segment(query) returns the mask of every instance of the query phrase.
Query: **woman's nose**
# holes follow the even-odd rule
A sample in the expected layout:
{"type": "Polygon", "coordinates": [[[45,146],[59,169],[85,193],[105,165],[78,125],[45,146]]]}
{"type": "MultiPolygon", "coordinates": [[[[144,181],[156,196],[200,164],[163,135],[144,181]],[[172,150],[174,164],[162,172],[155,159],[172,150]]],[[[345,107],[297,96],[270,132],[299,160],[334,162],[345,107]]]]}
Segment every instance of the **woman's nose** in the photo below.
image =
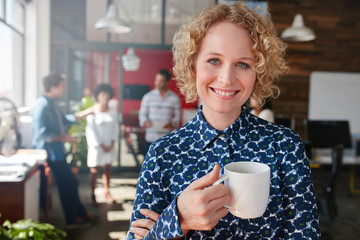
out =
{"type": "Polygon", "coordinates": [[[218,81],[224,85],[224,86],[231,85],[235,80],[236,82],[236,76],[234,67],[230,65],[223,65],[223,66],[220,71],[218,77],[218,81]]]}

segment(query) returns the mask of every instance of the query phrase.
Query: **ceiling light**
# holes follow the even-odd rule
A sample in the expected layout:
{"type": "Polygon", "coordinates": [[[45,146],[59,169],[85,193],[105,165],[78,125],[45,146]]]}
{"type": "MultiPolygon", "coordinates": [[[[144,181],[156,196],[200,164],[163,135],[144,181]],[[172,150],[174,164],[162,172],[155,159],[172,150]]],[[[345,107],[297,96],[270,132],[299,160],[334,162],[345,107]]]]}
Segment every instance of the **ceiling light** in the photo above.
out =
{"type": "Polygon", "coordinates": [[[130,26],[129,26],[121,20],[119,19],[117,9],[115,5],[111,3],[108,8],[107,12],[106,17],[100,19],[96,22],[95,27],[96,29],[101,30],[105,30],[112,33],[127,33],[131,31],[131,30],[130,26]]]}
{"type": "Polygon", "coordinates": [[[308,28],[309,27],[304,26],[304,22],[303,18],[301,14],[296,14],[293,21],[292,26],[289,28],[285,29],[281,35],[281,38],[285,40],[285,41],[294,42],[300,42],[311,41],[315,39],[316,37],[312,29],[308,28]]]}
{"type": "Polygon", "coordinates": [[[128,50],[126,55],[122,56],[122,62],[123,68],[127,71],[135,71],[139,69],[140,63],[140,59],[139,57],[135,55],[134,48],[130,47],[128,50]]]}

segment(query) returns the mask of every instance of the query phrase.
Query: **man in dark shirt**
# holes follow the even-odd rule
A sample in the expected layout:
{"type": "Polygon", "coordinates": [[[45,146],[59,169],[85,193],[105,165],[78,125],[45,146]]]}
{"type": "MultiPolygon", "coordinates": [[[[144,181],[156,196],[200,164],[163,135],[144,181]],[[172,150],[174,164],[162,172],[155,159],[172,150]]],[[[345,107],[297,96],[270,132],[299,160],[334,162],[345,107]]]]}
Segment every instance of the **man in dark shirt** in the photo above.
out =
{"type": "Polygon", "coordinates": [[[73,142],[73,138],[66,131],[74,122],[69,121],[61,111],[55,101],[59,97],[63,96],[65,88],[64,85],[65,76],[57,73],[51,73],[43,79],[44,93],[36,101],[30,113],[32,118],[33,138],[33,148],[38,149],[46,149],[48,157],[47,163],[55,177],[58,186],[59,194],[65,217],[67,228],[91,226],[89,216],[86,211],[79,198],[77,180],[71,170],[66,161],[66,153],[64,147],[64,142],[73,142]]]}

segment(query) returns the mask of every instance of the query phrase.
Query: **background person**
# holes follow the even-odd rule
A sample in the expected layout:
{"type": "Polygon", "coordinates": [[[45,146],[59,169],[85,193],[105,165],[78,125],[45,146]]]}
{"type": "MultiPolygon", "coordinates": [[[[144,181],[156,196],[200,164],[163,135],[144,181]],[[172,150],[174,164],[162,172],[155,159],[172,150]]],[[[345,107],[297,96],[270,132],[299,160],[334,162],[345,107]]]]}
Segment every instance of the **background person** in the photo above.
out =
{"type": "Polygon", "coordinates": [[[146,141],[145,146],[143,150],[143,154],[146,155],[149,147],[153,142],[161,137],[166,135],[179,126],[180,121],[181,107],[180,100],[178,96],[173,92],[169,90],[167,86],[171,76],[170,72],[164,69],[158,71],[155,77],[155,89],[144,95],[142,99],[139,114],[139,122],[140,126],[146,128],[145,141],[146,141]]]}
{"type": "MultiPolygon", "coordinates": [[[[67,132],[68,128],[75,123],[68,120],[56,103],[56,99],[63,96],[65,89],[64,84],[65,76],[57,73],[52,73],[43,78],[44,92],[36,101],[30,113],[32,118],[33,138],[33,148],[38,149],[45,149],[47,153],[47,163],[50,167],[52,172],[55,176],[58,187],[59,194],[65,217],[67,228],[89,226],[92,217],[88,215],[84,207],[80,201],[78,190],[78,182],[66,161],[66,154],[64,146],[64,142],[73,142],[74,140],[67,132]]],[[[91,114],[92,110],[90,109],[77,114],[77,121],[88,114],[91,114]]]]}
{"type": "Polygon", "coordinates": [[[274,123],[275,119],[274,112],[273,112],[270,99],[266,99],[262,106],[261,103],[258,103],[255,97],[250,97],[250,107],[252,107],[252,109],[250,113],[258,117],[270,122],[274,123]]]}
{"type": "Polygon", "coordinates": [[[199,95],[203,103],[194,119],[175,131],[153,143],[144,161],[139,178],[128,238],[163,239],[183,237],[190,239],[317,239],[320,235],[314,191],[311,180],[309,165],[301,139],[295,132],[269,122],[265,122],[249,113],[245,104],[252,94],[263,99],[277,95],[278,89],[274,84],[274,79],[286,71],[287,67],[284,59],[285,45],[278,37],[271,20],[248,8],[245,2],[238,1],[231,6],[219,5],[204,12],[187,24],[181,27],[174,37],[174,73],[182,91],[188,101],[195,101],[199,95]],[[266,210],[262,217],[251,219],[242,219],[234,216],[223,206],[231,201],[224,184],[212,185],[218,178],[221,169],[229,162],[252,161],[267,164],[271,170],[271,180],[269,202],[266,210]]]}
{"type": "Polygon", "coordinates": [[[114,96],[114,92],[111,86],[108,84],[103,83],[96,86],[94,90],[94,95],[96,102],[94,109],[94,114],[87,116],[86,137],[88,145],[87,165],[90,169],[89,177],[91,188],[91,201],[96,207],[97,203],[95,196],[95,191],[97,178],[100,167],[103,167],[103,173],[102,175],[105,198],[112,202],[116,201],[110,194],[109,187],[111,176],[111,164],[116,158],[115,144],[118,138],[119,125],[117,118],[117,113],[114,109],[109,107],[109,102],[114,96]]]}

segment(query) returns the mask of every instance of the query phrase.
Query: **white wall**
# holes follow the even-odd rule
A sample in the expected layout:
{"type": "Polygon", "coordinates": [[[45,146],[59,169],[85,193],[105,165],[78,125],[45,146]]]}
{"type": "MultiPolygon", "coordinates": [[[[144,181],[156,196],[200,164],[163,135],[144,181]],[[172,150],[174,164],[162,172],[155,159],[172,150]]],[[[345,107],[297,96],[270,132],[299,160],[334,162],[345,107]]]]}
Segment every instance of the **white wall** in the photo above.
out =
{"type": "Polygon", "coordinates": [[[360,134],[360,73],[338,72],[313,72],[310,77],[309,106],[308,118],[316,120],[348,120],[350,123],[350,129],[352,134],[360,134]]]}
{"type": "Polygon", "coordinates": [[[35,0],[26,5],[25,14],[25,20],[26,24],[25,29],[25,79],[25,96],[24,98],[26,106],[31,106],[35,100],[40,94],[42,91],[42,78],[50,72],[50,4],[50,0],[35,0]]]}

